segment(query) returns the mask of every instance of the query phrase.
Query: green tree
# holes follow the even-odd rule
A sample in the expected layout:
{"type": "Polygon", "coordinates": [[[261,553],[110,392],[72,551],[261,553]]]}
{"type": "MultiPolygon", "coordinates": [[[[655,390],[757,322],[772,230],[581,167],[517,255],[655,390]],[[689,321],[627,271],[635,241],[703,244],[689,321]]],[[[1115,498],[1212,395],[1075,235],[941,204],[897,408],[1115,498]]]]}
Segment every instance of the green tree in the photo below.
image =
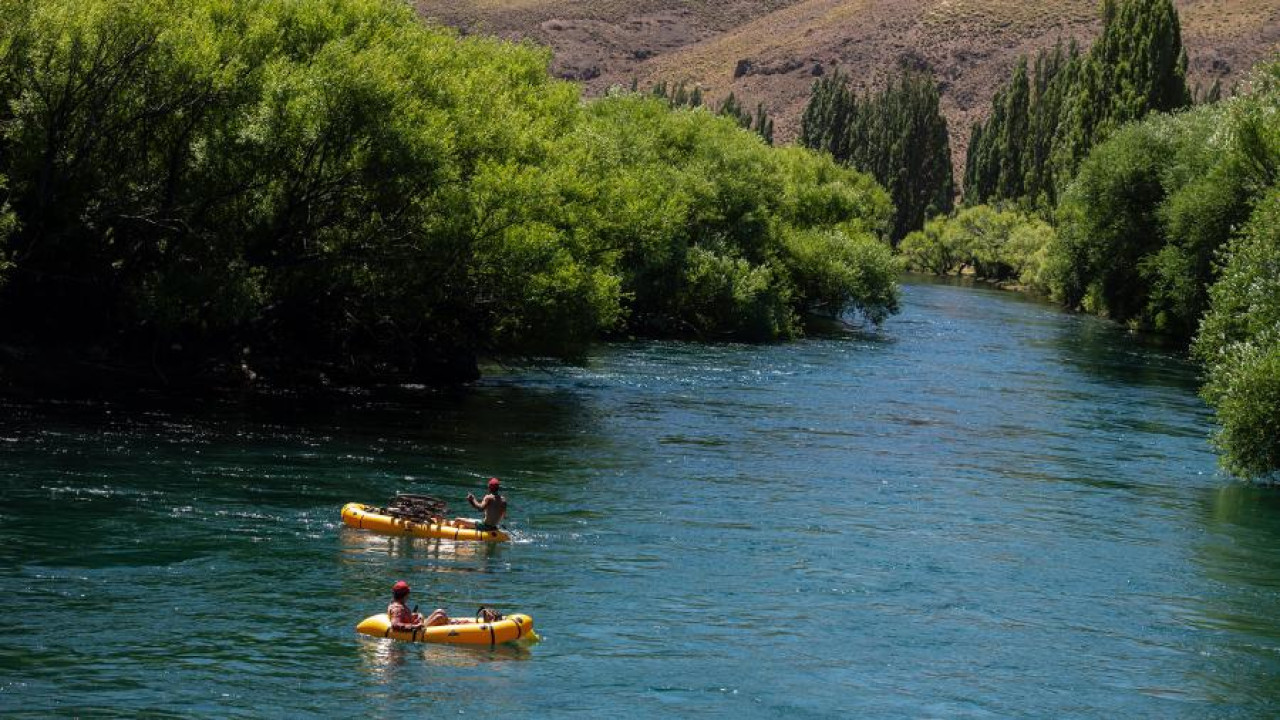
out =
{"type": "Polygon", "coordinates": [[[1004,210],[989,206],[979,205],[961,209],[951,217],[938,217],[928,222],[923,230],[910,233],[898,247],[910,269],[941,275],[971,271],[977,278],[991,281],[1016,283],[1029,290],[1046,294],[1050,292],[1050,275],[1045,265],[1057,237],[1052,227],[1039,218],[1012,210],[1004,210]]]}
{"type": "Polygon", "coordinates": [[[950,211],[953,203],[953,184],[947,124],[940,112],[938,91],[932,77],[918,72],[905,71],[889,81],[884,90],[859,100],[848,86],[847,80],[838,74],[816,81],[802,119],[801,142],[804,146],[829,152],[839,161],[871,174],[889,190],[896,209],[890,236],[896,241],[923,224],[925,218],[950,211]]]}
{"type": "Polygon", "coordinates": [[[1221,279],[1211,288],[1212,303],[1194,344],[1195,355],[1207,365],[1207,381],[1201,393],[1215,409],[1221,428],[1215,439],[1223,454],[1223,465],[1231,472],[1244,477],[1274,476],[1280,469],[1280,186],[1269,190],[1238,239],[1234,240],[1227,253],[1221,279]]]}
{"type": "Polygon", "coordinates": [[[619,255],[623,294],[629,298],[628,330],[635,333],[702,337],[724,335],[757,340],[791,337],[799,332],[803,313],[859,311],[875,322],[897,308],[890,253],[865,250],[886,230],[890,207],[887,197],[872,179],[798,147],[772,150],[755,134],[744,131],[734,119],[694,110],[670,112],[637,96],[616,95],[592,104],[579,134],[590,143],[571,138],[564,161],[593,179],[582,191],[598,195],[590,207],[623,207],[626,221],[615,224],[609,216],[581,220],[585,225],[604,224],[599,232],[619,255]],[[809,230],[823,235],[830,256],[808,253],[809,230]]]}
{"type": "Polygon", "coordinates": [[[1208,304],[1207,288],[1217,279],[1214,259],[1238,227],[1244,223],[1258,197],[1280,177],[1280,135],[1272,118],[1280,109],[1274,66],[1258,74],[1254,90],[1248,95],[1174,115],[1158,114],[1120,129],[1091,152],[1057,210],[1062,242],[1057,245],[1063,299],[1069,304],[1105,314],[1123,322],[1162,331],[1184,340],[1192,336],[1208,304]]]}
{"type": "Polygon", "coordinates": [[[602,299],[608,292],[584,293],[567,283],[561,293],[524,294],[546,276],[601,278],[586,269],[592,255],[584,247],[551,247],[546,223],[512,204],[527,200],[516,193],[485,193],[491,180],[546,162],[547,141],[579,114],[576,90],[547,76],[545,52],[426,27],[402,4],[383,0],[216,2],[43,1],[29,4],[4,29],[3,105],[10,113],[2,151],[20,226],[10,242],[18,267],[4,304],[42,308],[39,317],[8,314],[9,329],[40,340],[168,350],[173,343],[224,356],[247,342],[268,354],[369,365],[385,363],[430,374],[442,367],[465,367],[478,351],[519,352],[557,336],[568,353],[616,315],[617,298],[590,309],[571,335],[542,332],[565,327],[563,312],[583,311],[569,296],[602,299]]]}
{"type": "Polygon", "coordinates": [[[802,146],[825,152],[840,161],[845,162],[851,157],[849,142],[851,138],[849,131],[857,111],[857,98],[850,86],[849,79],[838,70],[817,80],[812,87],[810,98],[803,112],[799,141],[802,146]]]}
{"type": "MultiPolygon", "coordinates": [[[[890,259],[865,249],[882,235],[889,201],[872,179],[804,150],[775,150],[733,120],[666,101],[632,94],[583,104],[575,85],[550,78],[548,50],[426,26],[400,0],[36,0],[0,5],[0,175],[10,180],[0,204],[0,237],[14,267],[0,293],[0,334],[73,350],[97,346],[116,356],[193,370],[252,357],[260,369],[411,375],[440,381],[474,377],[477,356],[579,358],[592,339],[617,331],[775,339],[796,335],[804,312],[858,310],[875,321],[895,307],[890,259]],[[794,249],[798,232],[822,232],[832,257],[820,261],[794,249]]],[[[676,87],[682,105],[700,103],[700,92],[676,87]]],[[[770,126],[762,107],[755,124],[770,126]]]]}
{"type": "Polygon", "coordinates": [[[1153,112],[1165,112],[1189,106],[1192,97],[1186,86],[1186,54],[1181,42],[1179,19],[1171,0],[1107,0],[1102,4],[1103,32],[1086,56],[1080,56],[1074,45],[1040,51],[1029,74],[1026,58],[1018,63],[1009,82],[995,94],[989,119],[975,126],[966,160],[965,192],[966,202],[1017,201],[1051,207],[1090,149],[1121,126],[1153,112]]]}

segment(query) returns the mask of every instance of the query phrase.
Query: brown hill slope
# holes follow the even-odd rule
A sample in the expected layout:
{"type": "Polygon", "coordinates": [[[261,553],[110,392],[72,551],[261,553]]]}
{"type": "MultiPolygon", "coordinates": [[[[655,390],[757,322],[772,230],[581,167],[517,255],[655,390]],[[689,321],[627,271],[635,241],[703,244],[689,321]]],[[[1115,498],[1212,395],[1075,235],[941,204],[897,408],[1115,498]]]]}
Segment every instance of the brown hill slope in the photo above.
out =
{"type": "MultiPolygon", "coordinates": [[[[887,72],[901,64],[933,69],[942,85],[944,111],[950,120],[953,150],[961,158],[971,122],[985,115],[995,88],[1007,77],[1017,57],[1071,37],[1089,45],[1100,28],[1096,0],[1021,1],[1009,0],[694,0],[418,0],[421,14],[464,30],[531,39],[554,48],[553,73],[582,81],[590,94],[638,79],[642,86],[661,80],[700,85],[710,99],[734,92],[750,106],[761,101],[776,119],[779,140],[793,139],[813,78],[839,67],[863,87],[877,87],[887,72]]],[[[1254,63],[1280,48],[1280,0],[1177,0],[1191,64],[1191,83],[1206,87],[1219,78],[1227,86],[1243,77],[1254,63]]]]}

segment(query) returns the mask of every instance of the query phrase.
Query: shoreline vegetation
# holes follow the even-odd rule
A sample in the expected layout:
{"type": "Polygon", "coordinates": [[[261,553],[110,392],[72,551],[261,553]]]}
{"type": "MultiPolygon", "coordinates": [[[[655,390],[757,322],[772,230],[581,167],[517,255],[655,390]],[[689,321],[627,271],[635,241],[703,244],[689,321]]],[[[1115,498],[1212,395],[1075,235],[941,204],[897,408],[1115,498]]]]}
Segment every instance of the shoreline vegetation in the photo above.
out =
{"type": "Polygon", "coordinates": [[[700,89],[662,84],[584,100],[577,85],[550,77],[548,49],[430,26],[400,0],[36,0],[0,4],[0,385],[219,387],[466,382],[478,378],[481,359],[513,363],[578,362],[594,340],[624,337],[772,342],[799,337],[808,318],[858,316],[874,326],[898,310],[898,273],[964,274],[1176,339],[1206,366],[1205,398],[1217,411],[1223,466],[1240,477],[1275,478],[1280,466],[1280,56],[1258,66],[1248,87],[1225,98],[1218,86],[1198,98],[1188,89],[1179,15],[1170,0],[1104,0],[1102,34],[1090,49],[1063,44],[1020,62],[993,98],[991,115],[972,129],[958,208],[937,84],[927,71],[906,67],[879,92],[860,95],[839,71],[814,82],[798,146],[772,147],[772,122],[761,105],[753,115],[731,97],[716,110],[703,105],[700,89]]]}
{"type": "Polygon", "coordinates": [[[894,207],[872,178],[800,147],[774,148],[735,119],[622,90],[585,102],[575,84],[550,78],[546,49],[429,26],[398,0],[87,0],[0,4],[0,363],[9,382],[75,368],[169,383],[332,382],[384,378],[446,384],[476,378],[479,358],[576,362],[594,339],[622,336],[784,340],[801,334],[803,316],[855,312],[874,325],[897,310],[897,261],[886,239],[894,207]]]}
{"type": "Polygon", "coordinates": [[[963,207],[951,214],[938,216],[902,240],[899,251],[909,269],[940,275],[970,273],[979,279],[1048,297],[1067,308],[1103,316],[1135,330],[1159,333],[1190,349],[1207,373],[1202,394],[1216,412],[1220,428],[1214,439],[1225,469],[1242,478],[1275,479],[1280,471],[1280,259],[1276,206],[1280,193],[1280,56],[1258,66],[1244,90],[1225,100],[1215,86],[1194,106],[1185,82],[1186,63],[1176,11],[1168,0],[1109,0],[1103,4],[1104,33],[1088,52],[1061,46],[1019,63],[1007,85],[996,92],[989,120],[974,127],[966,167],[963,207]]]}

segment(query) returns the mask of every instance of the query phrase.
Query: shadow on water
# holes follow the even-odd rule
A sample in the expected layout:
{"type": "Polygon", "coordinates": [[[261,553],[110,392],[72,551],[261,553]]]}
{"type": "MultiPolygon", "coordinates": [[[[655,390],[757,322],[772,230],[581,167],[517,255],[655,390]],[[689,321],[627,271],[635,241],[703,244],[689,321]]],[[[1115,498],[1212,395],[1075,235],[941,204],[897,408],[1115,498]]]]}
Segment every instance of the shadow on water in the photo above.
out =
{"type": "Polygon", "coordinates": [[[1220,702],[1237,701],[1243,688],[1248,690],[1250,703],[1280,713],[1280,686],[1274,680],[1280,676],[1280,628],[1275,621],[1280,612],[1280,488],[1231,483],[1208,494],[1204,507],[1204,526],[1207,532],[1194,557],[1214,584],[1214,592],[1195,599],[1189,623],[1210,632],[1207,648],[1201,651],[1207,666],[1197,673],[1197,681],[1217,689],[1220,702]]]}
{"type": "Polygon", "coordinates": [[[31,401],[0,397],[0,492],[10,501],[0,515],[6,530],[0,561],[18,563],[37,554],[51,567],[163,567],[219,553],[253,555],[261,542],[286,536],[323,534],[345,501],[383,503],[397,491],[431,492],[446,496],[456,514],[467,510],[463,499],[485,476],[501,476],[516,490],[539,482],[564,465],[560,460],[591,440],[598,412],[571,389],[485,384],[448,391],[400,388],[299,395],[276,393],[213,396],[143,396],[127,400],[31,401]]]}
{"type": "Polygon", "coordinates": [[[567,390],[484,383],[478,385],[439,389],[408,386],[391,386],[298,392],[277,389],[200,395],[147,393],[127,396],[89,396],[71,400],[34,400],[0,396],[0,432],[19,430],[24,426],[81,428],[101,432],[113,429],[180,430],[174,423],[200,418],[205,423],[193,429],[217,437],[219,432],[236,438],[243,427],[270,429],[302,425],[339,428],[351,435],[372,435],[386,429],[423,431],[438,435],[489,436],[528,432],[527,418],[538,418],[538,433],[574,435],[589,425],[590,413],[584,412],[580,398],[567,390]]]}
{"type": "Polygon", "coordinates": [[[1185,346],[1166,336],[1133,331],[1105,319],[1082,313],[1067,313],[1057,304],[1047,299],[1024,293],[1003,290],[989,284],[959,277],[938,277],[909,274],[905,277],[912,285],[936,285],[965,288],[967,297],[985,295],[998,296],[999,302],[984,310],[999,312],[1005,309],[1023,306],[1018,319],[1026,320],[1026,309],[1042,308],[1053,315],[1052,326],[1054,331],[1045,343],[1064,364],[1110,384],[1151,386],[1184,389],[1197,387],[1199,382],[1196,365],[1187,358],[1185,346]]]}
{"type": "Polygon", "coordinates": [[[827,316],[809,315],[803,319],[805,337],[811,339],[834,340],[853,340],[875,344],[889,344],[895,341],[893,335],[877,327],[857,316],[850,316],[835,318],[827,316]]]}
{"type": "Polygon", "coordinates": [[[1058,325],[1062,330],[1053,337],[1051,345],[1063,363],[1108,384],[1126,386],[1162,387],[1183,390],[1197,388],[1199,383],[1198,369],[1186,354],[1185,347],[1165,337],[1133,332],[1103,319],[1085,315],[1076,315],[1058,325]]]}

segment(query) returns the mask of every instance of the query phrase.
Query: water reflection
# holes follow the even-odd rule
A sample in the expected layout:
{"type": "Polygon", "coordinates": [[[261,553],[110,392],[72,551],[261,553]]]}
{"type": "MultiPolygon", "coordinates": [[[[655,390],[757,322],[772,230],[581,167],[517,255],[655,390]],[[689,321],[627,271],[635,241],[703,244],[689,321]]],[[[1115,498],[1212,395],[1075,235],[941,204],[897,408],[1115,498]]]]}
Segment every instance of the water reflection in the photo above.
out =
{"type": "MultiPolygon", "coordinates": [[[[391,557],[412,558],[430,558],[452,560],[486,561],[502,559],[505,543],[458,541],[446,539],[388,535],[349,527],[344,525],[340,531],[343,546],[357,554],[384,554],[391,557]]],[[[479,568],[486,567],[482,562],[479,568]]]]}
{"type": "MultiPolygon", "coordinates": [[[[1205,566],[1206,574],[1228,587],[1251,594],[1247,607],[1252,611],[1272,619],[1280,616],[1280,539],[1280,489],[1243,484],[1229,484],[1213,492],[1205,523],[1209,533],[1198,554],[1198,560],[1205,566]],[[1258,601],[1267,601],[1260,607],[1258,601]]],[[[1267,632],[1280,638],[1280,626],[1267,632]]]]}
{"type": "Polygon", "coordinates": [[[455,645],[428,643],[407,643],[393,640],[359,636],[359,653],[364,673],[374,681],[384,684],[404,681],[404,675],[400,670],[410,663],[424,662],[433,666],[457,668],[475,668],[486,664],[529,660],[534,656],[527,644],[511,643],[492,647],[455,645]]]}
{"type": "Polygon", "coordinates": [[[1280,489],[1233,483],[1208,493],[1204,515],[1205,537],[1194,557],[1214,583],[1212,592],[1190,600],[1188,623],[1210,632],[1201,653],[1205,665],[1194,674],[1197,682],[1212,687],[1219,705],[1242,705],[1242,695],[1249,698],[1250,705],[1271,708],[1273,718],[1280,710],[1280,634],[1276,619],[1280,614],[1280,489]]]}
{"type": "Polygon", "coordinates": [[[1198,386],[1198,370],[1190,361],[1179,362],[1171,361],[1171,354],[1182,355],[1182,349],[1166,338],[1133,332],[1103,319],[1084,315],[1076,315],[1054,324],[1056,331],[1049,344],[1065,364],[1104,382],[1121,387],[1136,386],[1173,388],[1181,390],[1194,389],[1198,386]]]}

